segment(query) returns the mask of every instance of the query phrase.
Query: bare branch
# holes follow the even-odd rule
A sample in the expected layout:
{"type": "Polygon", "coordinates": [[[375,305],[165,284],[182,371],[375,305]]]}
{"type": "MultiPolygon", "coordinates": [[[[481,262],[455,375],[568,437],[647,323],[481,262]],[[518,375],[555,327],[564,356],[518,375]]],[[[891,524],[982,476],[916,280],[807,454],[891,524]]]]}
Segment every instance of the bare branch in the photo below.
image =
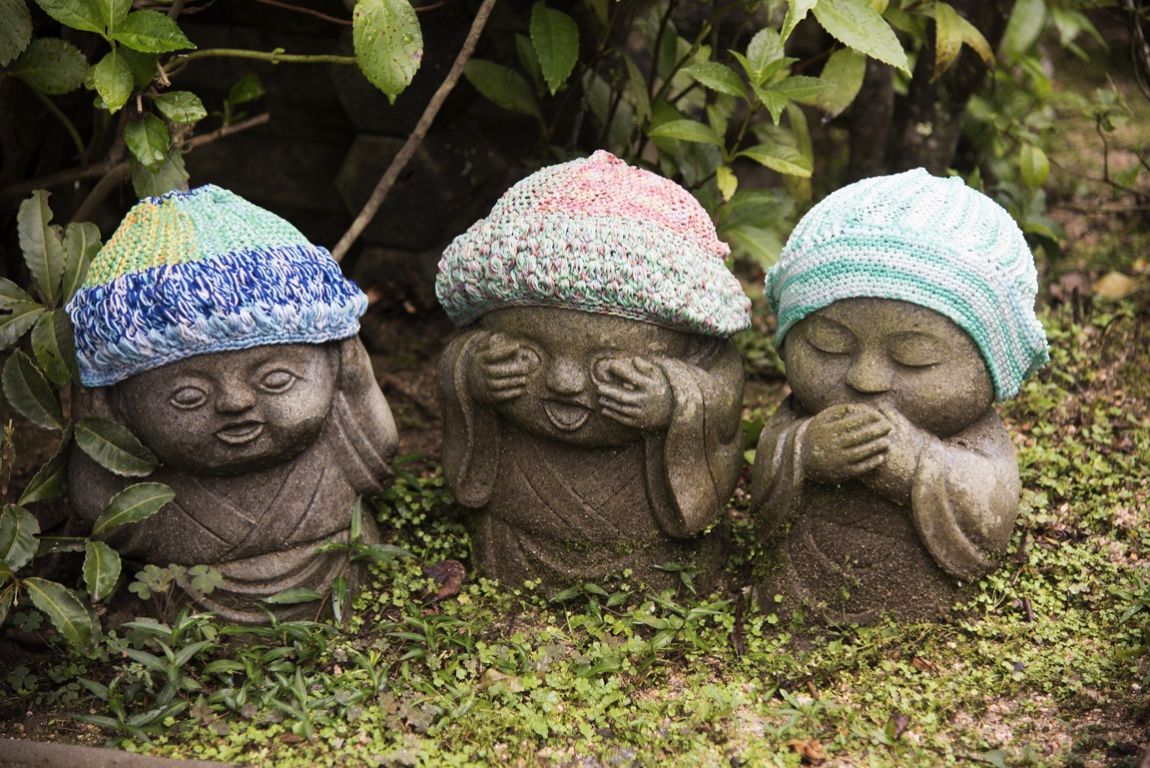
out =
{"type": "Polygon", "coordinates": [[[428,103],[416,126],[386,170],[367,201],[347,231],[332,250],[332,254],[336,261],[340,261],[370,222],[402,172],[412,158],[429,129],[442,105],[462,75],[464,68],[474,51],[479,38],[495,4],[495,0],[483,0],[465,40],[448,74],[428,103]]]}

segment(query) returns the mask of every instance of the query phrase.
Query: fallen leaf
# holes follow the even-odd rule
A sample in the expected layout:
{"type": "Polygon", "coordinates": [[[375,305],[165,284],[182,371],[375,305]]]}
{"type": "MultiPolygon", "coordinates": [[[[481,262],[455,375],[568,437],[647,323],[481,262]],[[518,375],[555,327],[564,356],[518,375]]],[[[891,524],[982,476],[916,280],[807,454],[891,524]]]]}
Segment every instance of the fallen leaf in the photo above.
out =
{"type": "Polygon", "coordinates": [[[1128,275],[1116,271],[1112,271],[1095,281],[1093,287],[1094,293],[1104,298],[1115,300],[1123,299],[1132,293],[1137,287],[1136,281],[1128,275]]]}
{"type": "Polygon", "coordinates": [[[816,765],[820,765],[828,759],[825,751],[821,745],[817,740],[791,739],[786,742],[785,746],[798,754],[803,764],[816,765]]]}
{"type": "Polygon", "coordinates": [[[458,594],[466,575],[465,567],[458,560],[448,559],[428,565],[423,570],[423,574],[434,581],[439,585],[437,591],[427,597],[434,603],[458,594]]]}

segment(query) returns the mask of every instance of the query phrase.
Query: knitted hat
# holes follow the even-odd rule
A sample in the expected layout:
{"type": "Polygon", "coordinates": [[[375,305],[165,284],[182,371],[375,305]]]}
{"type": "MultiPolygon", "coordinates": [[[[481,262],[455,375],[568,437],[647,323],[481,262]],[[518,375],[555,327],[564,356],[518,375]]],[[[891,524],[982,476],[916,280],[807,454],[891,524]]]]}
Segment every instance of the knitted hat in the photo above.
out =
{"type": "Polygon", "coordinates": [[[936,178],[920,168],[895,175],[865,179],[834,192],[808,212],[793,231],[777,263],[767,275],[766,290],[770,306],[778,318],[776,345],[780,348],[789,329],[802,318],[838,300],[859,297],[895,299],[918,304],[946,316],[968,333],[980,350],[993,380],[997,401],[1015,396],[1023,380],[1049,360],[1046,337],[1033,311],[1038,282],[1032,254],[1015,222],[1001,206],[956,178],[936,178]]]}
{"type": "Polygon", "coordinates": [[[299,231],[279,217],[222,188],[210,185],[145,199],[135,205],[92,262],[83,285],[66,307],[73,322],[81,382],[88,387],[109,386],[141,372],[196,355],[274,344],[318,343],[355,336],[367,304],[366,296],[344,276],[326,249],[311,244],[299,231]]]}
{"type": "Polygon", "coordinates": [[[518,182],[497,201],[490,213],[449,244],[440,261],[435,293],[455,324],[466,325],[494,309],[516,306],[548,306],[625,317],[692,333],[725,337],[750,326],[750,305],[739,282],[724,265],[730,248],[718,239],[708,214],[685,189],[653,173],[632,167],[604,150],[589,157],[545,168],[518,182]]]}

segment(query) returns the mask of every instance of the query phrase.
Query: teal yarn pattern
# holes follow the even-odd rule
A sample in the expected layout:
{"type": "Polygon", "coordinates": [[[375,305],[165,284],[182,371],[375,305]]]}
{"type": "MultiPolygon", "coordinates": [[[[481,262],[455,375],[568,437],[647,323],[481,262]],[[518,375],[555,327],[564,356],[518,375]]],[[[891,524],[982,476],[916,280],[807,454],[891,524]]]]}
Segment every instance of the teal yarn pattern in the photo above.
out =
{"type": "Polygon", "coordinates": [[[279,217],[226,190],[211,185],[140,200],[92,262],[82,287],[65,307],[72,321],[81,382],[86,387],[110,386],[139,373],[194,356],[274,344],[322,343],[355,336],[368,303],[365,294],[346,278],[327,250],[310,243],[298,230],[279,217]]]}
{"type": "Polygon", "coordinates": [[[907,301],[943,314],[966,332],[978,346],[994,384],[996,401],[1004,401],[1016,395],[1023,381],[1050,360],[1045,333],[1034,312],[1038,281],[1032,253],[1011,215],[990,198],[964,184],[960,178],[937,178],[920,168],[895,175],[865,179],[834,192],[809,211],[798,223],[766,279],[767,302],[779,321],[774,341],[780,350],[789,329],[806,316],[840,300],[864,297],[907,301]]]}
{"type": "Polygon", "coordinates": [[[730,247],[718,239],[707,212],[686,190],[661,176],[632,166],[603,150],[590,157],[544,168],[515,184],[496,202],[490,213],[449,244],[440,261],[435,290],[442,306],[456,325],[465,326],[496,309],[519,306],[555,307],[628,318],[693,333],[724,338],[750,326],[750,303],[737,279],[725,266],[730,247]]]}

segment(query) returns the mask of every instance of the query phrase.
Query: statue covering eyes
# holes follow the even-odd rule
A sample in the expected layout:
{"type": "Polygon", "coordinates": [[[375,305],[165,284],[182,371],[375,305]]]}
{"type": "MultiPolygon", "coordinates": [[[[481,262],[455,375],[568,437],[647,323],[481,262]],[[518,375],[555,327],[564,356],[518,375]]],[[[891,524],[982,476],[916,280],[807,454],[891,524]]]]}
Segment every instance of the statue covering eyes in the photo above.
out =
{"type": "Polygon", "coordinates": [[[815,206],[799,223],[767,278],[766,295],[779,323],[775,339],[784,360],[791,392],[761,433],[753,470],[752,501],[763,534],[773,547],[761,574],[758,596],[766,608],[799,611],[827,623],[871,622],[885,612],[913,620],[943,614],[1006,548],[1017,513],[1020,485],[1013,443],[991,403],[1015,396],[1023,380],[1048,361],[1045,334],[1034,313],[1037,279],[1030,249],[1007,211],[957,178],[940,179],[920,170],[864,180],[837,191],[815,206]]]}
{"type": "MultiPolygon", "coordinates": [[[[143,200],[134,207],[92,263],[83,286],[69,305],[88,413],[122,421],[163,463],[150,478],[173,487],[176,499],[146,521],[114,530],[112,542],[124,553],[162,566],[207,564],[221,571],[224,581],[200,605],[235,621],[254,623],[268,620],[261,599],[290,588],[307,587],[323,592],[346,566],[346,556],[318,551],[324,543],[347,540],[356,495],[381,492],[397,445],[394,423],[357,334],[367,297],[343,275],[327,250],[314,245],[286,221],[219,187],[207,186],[143,200]]],[[[77,450],[71,462],[70,494],[75,512],[92,521],[127,481],[108,473],[77,450]]],[[[314,605],[276,608],[280,617],[314,613],[314,605]]],[[[379,539],[369,515],[364,517],[365,539],[379,539]]]]}
{"type": "Polygon", "coordinates": [[[437,295],[452,320],[466,330],[448,346],[440,365],[440,384],[445,416],[444,467],[458,501],[477,510],[473,526],[476,563],[482,572],[512,586],[534,578],[546,591],[619,576],[630,567],[636,579],[657,587],[677,585],[679,575],[658,565],[697,566],[704,581],[716,570],[716,542],[701,534],[721,516],[742,464],[740,417],[743,376],[741,358],[727,337],[749,325],[749,301],[723,261],[729,253],[702,207],[680,186],[601,151],[591,157],[545,168],[513,186],[484,218],[449,245],[439,265],[437,295]]]}

